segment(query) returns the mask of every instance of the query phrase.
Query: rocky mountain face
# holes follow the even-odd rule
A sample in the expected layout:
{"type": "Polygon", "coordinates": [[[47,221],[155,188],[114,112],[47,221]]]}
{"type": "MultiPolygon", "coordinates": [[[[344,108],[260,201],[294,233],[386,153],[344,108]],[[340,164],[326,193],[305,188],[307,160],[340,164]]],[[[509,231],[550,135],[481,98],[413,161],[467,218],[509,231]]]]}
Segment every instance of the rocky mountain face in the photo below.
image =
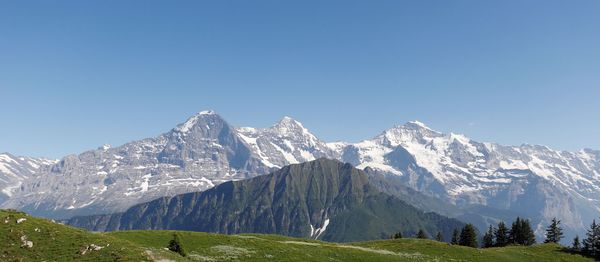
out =
{"type": "MultiPolygon", "coordinates": [[[[290,164],[308,161],[323,157],[337,159],[373,173],[383,174],[405,188],[387,185],[384,189],[402,193],[409,199],[408,189],[428,196],[428,209],[461,218],[472,223],[474,214],[479,214],[478,224],[495,223],[498,219],[511,220],[518,215],[532,218],[540,234],[549,219],[556,215],[571,232],[579,232],[595,218],[600,217],[600,152],[588,149],[577,152],[558,151],[542,146],[529,145],[513,146],[477,142],[462,135],[440,133],[416,121],[392,128],[371,139],[356,143],[325,143],[312,134],[300,123],[288,117],[268,128],[234,128],[213,112],[207,111],[197,114],[174,129],[157,137],[133,142],[114,148],[104,147],[77,155],[67,156],[54,165],[42,168],[32,177],[25,178],[20,186],[11,188],[11,196],[1,207],[19,208],[37,215],[62,218],[79,215],[120,212],[135,204],[141,203],[160,197],[205,190],[223,182],[242,179],[264,174],[290,164]],[[443,210],[436,201],[457,205],[462,211],[443,210]]],[[[419,206],[416,200],[411,203],[419,206]]]]}
{"type": "Polygon", "coordinates": [[[224,183],[206,191],[161,198],[150,202],[134,206],[123,213],[102,216],[76,217],[69,220],[68,224],[95,230],[166,229],[216,232],[230,234],[245,233],[262,233],[277,234],[333,241],[354,241],[386,238],[395,232],[402,231],[406,235],[413,235],[420,229],[424,229],[431,235],[441,232],[446,236],[451,236],[452,230],[464,226],[462,222],[433,213],[425,213],[393,196],[383,193],[369,183],[369,178],[363,171],[338,161],[321,158],[317,160],[286,166],[272,174],[260,176],[247,180],[224,183]]]}
{"type": "Polygon", "coordinates": [[[66,218],[76,215],[92,214],[122,211],[135,204],[148,201],[160,197],[205,190],[225,181],[242,179],[269,172],[270,169],[241,138],[235,129],[228,124],[218,115],[210,111],[204,111],[195,115],[182,124],[168,132],[157,137],[136,141],[114,148],[106,146],[77,155],[66,156],[56,164],[40,169],[37,176],[23,181],[22,186],[1,206],[18,208],[32,214],[54,218],[66,218]]]}
{"type": "Polygon", "coordinates": [[[410,122],[385,131],[372,139],[345,146],[338,150],[342,160],[353,164],[360,168],[370,167],[390,175],[396,175],[407,185],[416,190],[455,204],[466,209],[473,209],[480,213],[484,210],[505,210],[515,214],[531,218],[537,225],[538,234],[542,233],[544,225],[554,216],[560,218],[571,231],[580,231],[594,218],[600,216],[600,160],[598,152],[588,149],[577,152],[556,151],[544,146],[525,145],[517,146],[507,146],[491,143],[480,143],[458,134],[445,134],[437,132],[418,122],[410,122]]]}
{"type": "Polygon", "coordinates": [[[52,165],[58,161],[40,158],[19,157],[6,153],[2,153],[0,156],[0,205],[9,198],[16,192],[17,192],[24,181],[35,177],[39,169],[45,166],[52,165]]]}
{"type": "Polygon", "coordinates": [[[284,117],[281,121],[269,128],[255,128],[245,127],[237,129],[239,135],[257,154],[266,165],[277,168],[291,164],[300,163],[313,160],[323,157],[332,158],[339,158],[339,153],[331,148],[324,142],[320,140],[306,129],[301,123],[289,117],[284,117]]]}

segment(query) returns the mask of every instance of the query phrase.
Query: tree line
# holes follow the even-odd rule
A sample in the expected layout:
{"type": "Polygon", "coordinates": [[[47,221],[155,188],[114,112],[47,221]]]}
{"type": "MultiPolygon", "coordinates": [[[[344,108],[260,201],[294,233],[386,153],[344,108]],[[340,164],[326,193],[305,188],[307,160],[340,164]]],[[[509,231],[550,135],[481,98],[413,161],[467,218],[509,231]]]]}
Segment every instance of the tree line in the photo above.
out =
{"type": "MultiPolygon", "coordinates": [[[[480,246],[485,248],[490,247],[500,247],[510,245],[525,245],[527,246],[536,243],[535,236],[529,220],[517,217],[509,230],[503,221],[498,223],[497,227],[491,226],[484,236],[481,244],[479,246],[477,230],[473,224],[468,224],[459,230],[458,228],[454,229],[450,242],[450,244],[472,247],[476,248],[480,246]]],[[[425,230],[420,229],[414,237],[425,239],[429,238],[425,230]]],[[[441,232],[437,233],[435,240],[444,242],[444,238],[441,232]]],[[[394,239],[402,238],[402,232],[397,232],[390,237],[394,239]]]]}
{"type": "MultiPolygon", "coordinates": [[[[586,233],[586,237],[582,242],[577,234],[573,240],[570,248],[572,252],[581,254],[587,256],[593,257],[597,260],[600,260],[600,225],[596,223],[594,219],[586,233]]],[[[561,221],[554,218],[551,223],[546,230],[546,238],[545,243],[558,243],[563,237],[563,230],[560,226],[561,221]]]]}
{"type": "Polygon", "coordinates": [[[500,221],[496,227],[490,225],[488,231],[483,235],[482,247],[486,248],[493,247],[501,247],[509,245],[519,245],[528,246],[536,243],[535,235],[529,220],[518,217],[512,224],[509,230],[503,221],[500,221]]]}
{"type": "Polygon", "coordinates": [[[595,219],[586,233],[586,237],[581,244],[581,242],[578,235],[574,238],[570,249],[574,252],[580,253],[584,255],[596,258],[598,260],[600,260],[600,224],[597,224],[595,219]]]}
{"type": "MultiPolygon", "coordinates": [[[[521,245],[528,246],[536,243],[535,235],[529,220],[518,217],[512,222],[510,230],[502,220],[495,226],[490,225],[487,231],[483,236],[481,245],[478,245],[478,238],[476,228],[471,224],[467,224],[461,230],[454,229],[450,244],[463,246],[476,247],[480,246],[484,248],[495,247],[502,247],[510,245],[521,245]]],[[[577,235],[573,240],[570,249],[573,252],[592,257],[600,260],[600,225],[594,219],[589,228],[583,241],[577,235]]],[[[554,243],[558,244],[564,237],[561,221],[554,217],[546,230],[544,243],[554,243]]],[[[416,238],[427,239],[429,238],[425,230],[420,229],[415,236],[416,238]]],[[[442,233],[438,232],[434,240],[445,242],[442,233]]],[[[391,238],[396,239],[403,237],[401,231],[392,235],[391,238]]]]}

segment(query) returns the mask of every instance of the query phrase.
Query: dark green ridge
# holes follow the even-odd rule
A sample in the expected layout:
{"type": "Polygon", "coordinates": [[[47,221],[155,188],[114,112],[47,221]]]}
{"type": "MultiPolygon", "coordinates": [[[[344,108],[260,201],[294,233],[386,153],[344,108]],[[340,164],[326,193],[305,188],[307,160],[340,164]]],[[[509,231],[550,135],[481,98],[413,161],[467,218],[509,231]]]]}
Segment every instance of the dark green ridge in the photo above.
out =
{"type": "Polygon", "coordinates": [[[230,234],[247,233],[277,234],[298,237],[311,238],[311,225],[316,229],[324,226],[328,218],[329,224],[318,239],[339,242],[370,240],[386,238],[396,232],[401,231],[407,236],[413,235],[420,229],[424,229],[430,236],[440,232],[446,236],[451,236],[452,230],[464,226],[462,222],[431,212],[424,212],[408,204],[397,197],[382,192],[370,183],[368,175],[363,171],[355,168],[349,164],[327,159],[318,159],[309,162],[287,166],[270,174],[240,181],[226,182],[207,191],[160,198],[150,202],[134,206],[123,213],[72,218],[68,223],[72,225],[97,231],[106,231],[140,229],[165,229],[210,232],[230,234]]]}

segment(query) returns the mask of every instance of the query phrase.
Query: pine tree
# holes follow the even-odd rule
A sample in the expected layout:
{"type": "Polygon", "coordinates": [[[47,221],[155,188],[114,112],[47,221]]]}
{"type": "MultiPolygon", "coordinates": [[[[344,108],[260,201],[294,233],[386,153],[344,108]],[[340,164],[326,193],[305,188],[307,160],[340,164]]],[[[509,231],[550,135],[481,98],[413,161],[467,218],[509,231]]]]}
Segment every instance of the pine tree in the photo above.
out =
{"type": "Polygon", "coordinates": [[[522,229],[521,227],[522,225],[520,217],[517,217],[515,221],[513,222],[510,230],[509,235],[508,243],[511,244],[519,244],[519,243],[522,238],[522,229]]]}
{"type": "Polygon", "coordinates": [[[444,238],[441,232],[438,232],[436,236],[436,240],[440,242],[444,242],[444,238]]]}
{"type": "Polygon", "coordinates": [[[459,243],[459,230],[455,228],[453,232],[451,240],[451,244],[456,245],[460,244],[459,243]]]}
{"type": "Polygon", "coordinates": [[[523,245],[529,246],[535,244],[536,242],[535,234],[531,226],[530,220],[527,219],[523,220],[522,219],[523,227],[522,225],[524,237],[523,245]]]}
{"type": "Polygon", "coordinates": [[[496,246],[502,247],[507,245],[509,241],[509,233],[507,228],[504,222],[500,221],[497,228],[494,233],[494,235],[496,242],[496,246]]]}
{"type": "Polygon", "coordinates": [[[581,251],[581,247],[580,240],[578,235],[576,235],[576,236],[573,240],[571,248],[571,250],[577,252],[581,251]]]}
{"type": "Polygon", "coordinates": [[[527,246],[535,244],[535,235],[531,227],[529,219],[522,219],[518,217],[513,223],[509,235],[509,243],[512,244],[523,245],[527,246]]]}
{"type": "Polygon", "coordinates": [[[551,222],[551,223],[546,230],[546,238],[544,242],[545,243],[557,243],[563,238],[563,234],[562,229],[560,226],[561,221],[556,219],[557,218],[553,218],[551,222]]]}
{"type": "Polygon", "coordinates": [[[471,224],[467,224],[462,230],[460,235],[459,244],[459,245],[472,247],[476,248],[478,246],[477,241],[477,235],[475,229],[475,227],[471,224]]]}
{"type": "Polygon", "coordinates": [[[173,238],[169,243],[168,248],[169,250],[177,253],[184,257],[187,256],[187,253],[184,248],[179,238],[178,234],[173,234],[173,238]]]}
{"type": "Polygon", "coordinates": [[[420,229],[417,234],[416,237],[420,239],[428,239],[428,236],[426,232],[422,229],[420,229]]]}
{"type": "Polygon", "coordinates": [[[586,239],[584,239],[583,243],[583,247],[582,251],[587,254],[591,256],[596,256],[594,257],[600,258],[600,225],[596,224],[595,220],[594,219],[586,235],[586,239]]]}
{"type": "Polygon", "coordinates": [[[400,232],[396,232],[398,233],[393,234],[391,238],[394,239],[401,239],[402,237],[402,233],[400,232]]]}
{"type": "Polygon", "coordinates": [[[485,248],[493,247],[494,245],[494,230],[492,225],[490,225],[488,230],[485,234],[483,238],[483,242],[482,246],[485,248]]]}

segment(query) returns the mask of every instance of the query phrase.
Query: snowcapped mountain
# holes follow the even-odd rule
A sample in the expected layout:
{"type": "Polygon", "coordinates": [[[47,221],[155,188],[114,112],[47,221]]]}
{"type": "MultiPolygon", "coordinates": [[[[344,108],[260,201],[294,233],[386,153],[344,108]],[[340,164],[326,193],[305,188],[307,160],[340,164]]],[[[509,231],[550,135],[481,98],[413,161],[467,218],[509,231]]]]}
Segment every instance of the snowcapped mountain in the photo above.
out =
{"type": "Polygon", "coordinates": [[[187,121],[168,132],[157,137],[131,142],[115,148],[105,146],[77,155],[67,156],[54,165],[41,169],[37,176],[22,182],[21,188],[1,206],[22,209],[33,214],[58,218],[64,218],[76,215],[104,213],[122,211],[135,204],[149,201],[158,197],[205,190],[225,181],[242,179],[266,173],[270,170],[244,141],[240,137],[235,129],[228,124],[218,115],[211,111],[203,111],[191,117],[187,121]]]}
{"type": "Polygon", "coordinates": [[[437,197],[466,208],[476,205],[511,211],[533,219],[539,226],[540,234],[545,223],[554,216],[559,217],[568,228],[580,231],[592,218],[600,216],[600,160],[598,152],[588,149],[577,152],[556,151],[544,146],[525,145],[517,146],[507,146],[491,143],[480,143],[458,134],[445,134],[432,130],[420,122],[414,121],[385,131],[373,139],[337,148],[342,160],[353,164],[360,168],[370,167],[388,174],[400,176],[405,184],[417,190],[437,197]]]}
{"type": "Polygon", "coordinates": [[[311,133],[299,122],[287,116],[272,127],[261,129],[246,127],[238,128],[239,135],[257,154],[265,165],[278,168],[282,167],[286,165],[310,161],[323,157],[334,158],[338,158],[338,154],[325,143],[311,133]]]}
{"type": "Polygon", "coordinates": [[[17,191],[23,182],[25,180],[34,176],[38,170],[43,166],[51,165],[57,162],[56,160],[50,160],[41,158],[21,157],[17,157],[7,153],[2,153],[0,156],[0,204],[13,195],[13,193],[17,191]]]}
{"type": "Polygon", "coordinates": [[[532,218],[540,231],[548,219],[557,216],[570,230],[579,231],[593,219],[600,216],[600,152],[588,149],[577,152],[556,151],[544,146],[525,145],[513,146],[477,142],[463,135],[440,133],[417,121],[394,127],[371,139],[356,143],[325,143],[312,134],[300,123],[288,117],[268,128],[233,127],[213,111],[202,111],[170,131],[156,137],[136,141],[114,148],[106,146],[77,155],[68,156],[50,166],[41,166],[32,176],[26,167],[23,171],[11,170],[22,179],[10,183],[9,198],[1,207],[19,208],[37,215],[66,218],[72,216],[116,212],[120,212],[135,204],[149,201],[158,197],[205,190],[225,181],[242,179],[264,174],[289,164],[304,162],[324,157],[342,160],[362,169],[366,168],[398,178],[410,188],[487,216],[490,223],[504,215],[519,215],[532,218]]]}

